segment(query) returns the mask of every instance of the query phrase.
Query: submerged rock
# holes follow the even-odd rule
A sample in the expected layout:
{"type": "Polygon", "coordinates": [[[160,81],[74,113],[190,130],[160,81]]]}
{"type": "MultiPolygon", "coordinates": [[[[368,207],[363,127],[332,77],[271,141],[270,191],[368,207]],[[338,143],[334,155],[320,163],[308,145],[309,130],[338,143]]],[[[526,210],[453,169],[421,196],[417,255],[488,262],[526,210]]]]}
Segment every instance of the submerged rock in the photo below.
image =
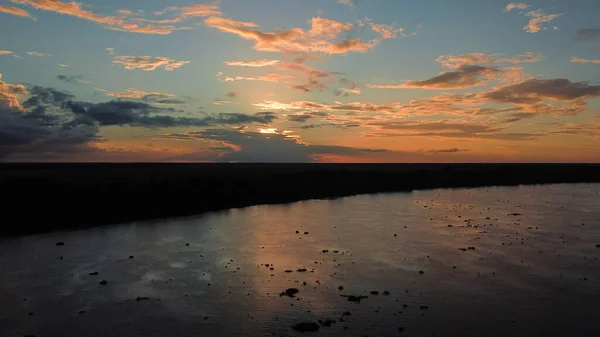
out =
{"type": "Polygon", "coordinates": [[[302,322],[304,323],[300,323],[293,326],[292,329],[299,332],[314,332],[318,331],[320,327],[318,323],[312,322],[302,322]]]}

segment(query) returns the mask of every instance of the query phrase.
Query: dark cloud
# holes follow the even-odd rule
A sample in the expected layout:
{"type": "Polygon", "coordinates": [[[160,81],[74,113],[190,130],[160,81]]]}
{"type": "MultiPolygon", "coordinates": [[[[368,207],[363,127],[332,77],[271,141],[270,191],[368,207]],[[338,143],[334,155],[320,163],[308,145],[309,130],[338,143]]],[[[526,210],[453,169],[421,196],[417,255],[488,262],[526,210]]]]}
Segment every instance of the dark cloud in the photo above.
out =
{"type": "Polygon", "coordinates": [[[89,125],[82,123],[71,124],[56,116],[48,115],[44,111],[26,112],[8,108],[0,108],[0,160],[10,159],[14,155],[30,153],[45,154],[88,152],[98,150],[91,144],[100,140],[98,128],[94,125],[89,125]]]}
{"type": "Polygon", "coordinates": [[[557,101],[570,101],[583,100],[595,97],[600,97],[600,85],[591,85],[585,82],[572,82],[567,79],[531,79],[518,83],[500,87],[490,92],[481,93],[480,97],[491,101],[500,103],[525,104],[534,104],[543,102],[546,99],[557,101]]]}
{"type": "Polygon", "coordinates": [[[443,149],[425,150],[419,152],[432,153],[455,153],[469,151],[465,149],[455,148],[449,148],[447,149],[443,149]]]}
{"type": "Polygon", "coordinates": [[[76,84],[84,82],[83,76],[79,75],[70,76],[64,75],[57,75],[57,79],[65,83],[72,84],[76,84]]]}
{"type": "Polygon", "coordinates": [[[232,130],[209,129],[208,130],[178,134],[172,134],[164,135],[163,138],[173,139],[207,141],[217,141],[232,145],[231,149],[224,147],[220,153],[198,153],[175,158],[179,160],[210,160],[224,162],[292,162],[296,163],[305,162],[312,162],[318,159],[318,155],[358,155],[387,153],[384,149],[363,149],[339,146],[315,145],[308,145],[288,136],[280,134],[264,134],[257,132],[243,132],[232,130]]]}
{"type": "Polygon", "coordinates": [[[581,29],[576,32],[576,35],[578,39],[583,40],[593,40],[599,38],[600,38],[600,27],[593,27],[591,28],[581,29]]]}
{"type": "Polygon", "coordinates": [[[484,79],[490,79],[500,75],[504,72],[496,67],[491,66],[469,65],[459,67],[456,71],[449,71],[428,79],[420,81],[410,81],[402,85],[407,88],[411,87],[415,88],[434,89],[455,89],[468,88],[474,86],[480,85],[484,79]]]}

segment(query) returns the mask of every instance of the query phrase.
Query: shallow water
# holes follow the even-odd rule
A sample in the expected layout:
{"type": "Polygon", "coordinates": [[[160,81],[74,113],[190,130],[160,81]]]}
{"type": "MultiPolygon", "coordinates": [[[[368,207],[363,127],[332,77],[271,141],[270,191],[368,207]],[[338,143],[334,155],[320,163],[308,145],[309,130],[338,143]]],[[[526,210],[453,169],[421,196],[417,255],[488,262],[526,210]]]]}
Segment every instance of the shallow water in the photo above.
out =
{"type": "Polygon", "coordinates": [[[284,205],[255,206],[190,218],[119,225],[84,230],[0,240],[0,336],[292,336],[301,334],[290,328],[297,323],[331,319],[337,322],[307,335],[340,336],[600,336],[600,184],[575,184],[420,191],[405,193],[356,196],[337,200],[313,200],[284,205]],[[300,289],[295,298],[278,295],[289,287],[300,289]],[[339,295],[368,295],[357,304],[339,295]]]}

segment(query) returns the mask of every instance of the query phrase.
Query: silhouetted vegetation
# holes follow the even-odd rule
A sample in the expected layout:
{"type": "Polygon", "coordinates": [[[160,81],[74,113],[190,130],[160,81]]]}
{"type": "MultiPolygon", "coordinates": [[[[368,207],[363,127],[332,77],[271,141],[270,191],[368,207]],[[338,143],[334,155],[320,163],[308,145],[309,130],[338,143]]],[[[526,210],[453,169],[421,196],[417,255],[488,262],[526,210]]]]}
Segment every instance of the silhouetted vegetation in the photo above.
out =
{"type": "Polygon", "coordinates": [[[600,165],[595,164],[355,164],[2,164],[0,168],[0,188],[3,198],[1,235],[15,235],[85,227],[131,221],[193,215],[205,212],[260,204],[283,203],[308,199],[334,198],[358,194],[401,191],[420,189],[501,185],[592,182],[600,182],[600,165]]]}

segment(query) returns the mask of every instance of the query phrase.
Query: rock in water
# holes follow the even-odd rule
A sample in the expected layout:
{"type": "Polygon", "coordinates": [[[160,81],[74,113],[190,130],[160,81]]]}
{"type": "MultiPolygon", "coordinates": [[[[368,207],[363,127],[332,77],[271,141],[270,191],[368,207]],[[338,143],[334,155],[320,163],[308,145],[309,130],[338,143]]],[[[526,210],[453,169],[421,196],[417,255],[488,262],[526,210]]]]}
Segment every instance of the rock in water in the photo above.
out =
{"type": "Polygon", "coordinates": [[[293,326],[292,329],[299,332],[314,332],[318,331],[320,327],[318,323],[312,322],[302,322],[304,323],[300,323],[293,326]]]}

